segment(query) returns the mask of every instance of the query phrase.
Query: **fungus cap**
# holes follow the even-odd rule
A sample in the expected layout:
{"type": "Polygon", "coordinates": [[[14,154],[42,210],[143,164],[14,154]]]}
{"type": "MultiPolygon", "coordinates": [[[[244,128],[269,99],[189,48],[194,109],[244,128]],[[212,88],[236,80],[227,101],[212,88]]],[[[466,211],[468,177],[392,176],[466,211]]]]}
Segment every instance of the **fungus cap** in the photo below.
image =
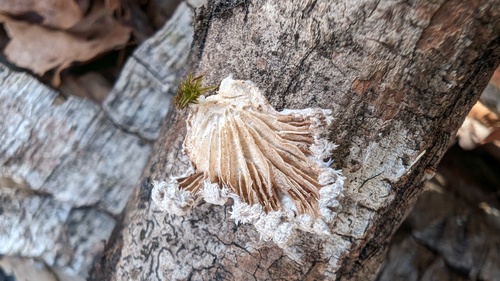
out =
{"type": "Polygon", "coordinates": [[[192,168],[186,175],[172,178],[168,183],[156,183],[153,192],[153,199],[158,206],[173,205],[175,210],[185,210],[187,202],[194,204],[195,200],[185,200],[190,196],[201,198],[210,203],[222,205],[231,196],[234,202],[231,217],[237,222],[254,223],[265,240],[273,240],[279,245],[286,245],[295,228],[318,233],[328,233],[328,227],[323,220],[330,221],[334,216],[344,179],[340,172],[330,167],[331,161],[326,161],[336,146],[323,136],[332,122],[331,111],[322,109],[286,110],[279,112],[274,109],[256,86],[250,81],[237,80],[227,77],[221,83],[218,94],[198,99],[198,103],[189,105],[190,112],[187,121],[187,134],[183,144],[183,151],[189,157],[192,168]],[[176,194],[182,195],[181,202],[174,202],[176,194]]]}

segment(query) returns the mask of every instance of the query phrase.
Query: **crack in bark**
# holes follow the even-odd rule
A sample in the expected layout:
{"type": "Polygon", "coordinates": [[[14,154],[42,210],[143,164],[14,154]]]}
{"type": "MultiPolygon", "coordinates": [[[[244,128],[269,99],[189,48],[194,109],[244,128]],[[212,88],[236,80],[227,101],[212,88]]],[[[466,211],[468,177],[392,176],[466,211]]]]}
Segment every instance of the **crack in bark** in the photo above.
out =
{"type": "Polygon", "coordinates": [[[385,172],[383,171],[380,172],[364,180],[360,186],[358,188],[358,192],[361,192],[361,190],[365,184],[379,176],[383,173],[385,172]]]}

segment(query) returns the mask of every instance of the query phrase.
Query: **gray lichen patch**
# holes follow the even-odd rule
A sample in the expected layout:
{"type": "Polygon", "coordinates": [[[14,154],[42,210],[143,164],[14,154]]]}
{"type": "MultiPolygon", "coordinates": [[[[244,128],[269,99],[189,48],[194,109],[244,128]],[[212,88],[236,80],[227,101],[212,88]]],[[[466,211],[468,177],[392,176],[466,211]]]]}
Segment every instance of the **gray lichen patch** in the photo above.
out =
{"type": "Polygon", "coordinates": [[[331,168],[329,159],[335,146],[323,136],[332,120],[330,111],[321,109],[286,110],[279,112],[273,108],[255,85],[251,81],[235,80],[229,77],[222,81],[217,95],[199,99],[197,104],[190,105],[187,121],[187,134],[183,144],[184,153],[188,156],[191,162],[191,168],[183,175],[155,184],[153,191],[153,199],[161,209],[177,215],[186,214],[198,198],[204,198],[206,202],[221,205],[225,204],[229,197],[234,200],[231,216],[237,223],[254,223],[263,240],[272,240],[279,245],[286,246],[295,228],[323,234],[330,232],[324,220],[329,221],[336,215],[335,208],[339,205],[337,200],[343,185],[343,178],[340,172],[331,168]]]}

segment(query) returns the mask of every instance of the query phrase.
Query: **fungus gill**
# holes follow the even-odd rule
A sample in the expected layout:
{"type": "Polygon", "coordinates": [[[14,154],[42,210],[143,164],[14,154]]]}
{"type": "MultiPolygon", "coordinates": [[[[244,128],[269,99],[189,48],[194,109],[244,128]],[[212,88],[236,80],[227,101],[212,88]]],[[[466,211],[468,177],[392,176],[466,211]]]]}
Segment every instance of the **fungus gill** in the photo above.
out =
{"type": "Polygon", "coordinates": [[[317,233],[329,233],[328,227],[325,222],[333,219],[344,179],[340,172],[329,167],[331,163],[323,160],[330,157],[335,145],[322,136],[326,131],[332,120],[331,111],[320,109],[286,110],[279,112],[272,107],[254,84],[249,81],[237,80],[227,77],[221,83],[218,94],[207,97],[200,96],[195,104],[189,105],[189,115],[187,119],[187,134],[183,144],[183,151],[190,159],[191,167],[185,175],[172,178],[167,182],[155,182],[153,192],[153,200],[163,210],[179,215],[185,214],[199,197],[209,203],[221,205],[225,204],[228,198],[233,198],[231,217],[238,223],[253,223],[264,240],[272,240],[281,246],[285,246],[296,228],[317,233]]]}

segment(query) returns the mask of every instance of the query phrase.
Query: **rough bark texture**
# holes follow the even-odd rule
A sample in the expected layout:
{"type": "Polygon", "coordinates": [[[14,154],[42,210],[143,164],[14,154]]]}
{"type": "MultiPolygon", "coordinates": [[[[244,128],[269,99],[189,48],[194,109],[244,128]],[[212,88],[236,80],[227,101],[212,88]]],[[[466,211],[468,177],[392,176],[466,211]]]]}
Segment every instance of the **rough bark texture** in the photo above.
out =
{"type": "MultiPolygon", "coordinates": [[[[235,224],[227,218],[229,208],[200,203],[189,216],[179,217],[159,212],[147,197],[151,186],[146,179],[127,207],[126,227],[108,253],[105,271],[112,280],[317,280],[321,279],[366,280],[374,278],[385,252],[390,237],[422,190],[422,177],[433,170],[469,109],[473,105],[500,60],[500,1],[345,1],[211,1],[207,8],[198,11],[195,35],[190,57],[190,67],[193,72],[206,74],[206,84],[217,84],[230,73],[237,79],[249,79],[258,84],[276,109],[316,107],[332,109],[337,123],[330,136],[340,146],[334,154],[334,167],[342,169],[347,178],[341,213],[331,226],[333,234],[325,240],[309,233],[300,236],[291,248],[283,250],[271,243],[261,242],[253,226],[235,224]]],[[[180,150],[185,131],[185,114],[170,111],[164,124],[149,167],[143,175],[159,180],[185,172],[187,160],[180,150]]]]}
{"type": "MultiPolygon", "coordinates": [[[[188,17],[177,14],[154,37],[147,41],[137,50],[124,68],[122,75],[104,105],[104,110],[89,100],[72,97],[65,99],[27,74],[14,71],[0,63],[0,255],[16,256],[41,260],[55,272],[61,280],[87,279],[89,269],[100,256],[116,225],[121,222],[121,215],[135,184],[138,180],[151,152],[152,144],[149,140],[158,135],[162,120],[167,112],[171,97],[168,93],[175,89],[186,61],[192,34],[190,10],[184,5],[184,10],[188,17]],[[140,63],[148,58],[148,63],[140,63]]],[[[0,263],[0,274],[3,267],[0,263]]]]}
{"type": "Polygon", "coordinates": [[[185,68],[189,47],[192,41],[193,31],[191,24],[190,12],[186,5],[182,5],[178,12],[174,14],[165,26],[151,39],[142,44],[127,61],[127,65],[109,96],[103,104],[104,111],[117,124],[126,130],[137,134],[149,140],[154,140],[158,137],[161,126],[170,105],[171,97],[176,91],[179,78],[185,68]]]}
{"type": "Polygon", "coordinates": [[[489,152],[492,148],[500,152],[500,148],[490,144],[473,151],[463,151],[456,145],[448,150],[439,165],[436,176],[433,180],[426,183],[427,191],[420,196],[413,210],[392,238],[388,253],[377,279],[381,281],[404,280],[412,281],[423,280],[500,280],[500,238],[498,234],[500,230],[500,204],[498,191],[500,187],[500,176],[498,172],[500,158],[495,159],[489,152]]]}
{"type": "Polygon", "coordinates": [[[136,181],[149,156],[151,146],[138,137],[124,132],[116,127],[103,113],[98,106],[90,101],[71,97],[65,100],[27,74],[12,71],[0,64],[0,84],[2,88],[0,95],[0,199],[0,253],[4,255],[16,255],[41,259],[49,265],[64,268],[70,274],[85,277],[96,256],[100,254],[116,223],[116,218],[124,208],[133,187],[132,182],[136,181]]]}

